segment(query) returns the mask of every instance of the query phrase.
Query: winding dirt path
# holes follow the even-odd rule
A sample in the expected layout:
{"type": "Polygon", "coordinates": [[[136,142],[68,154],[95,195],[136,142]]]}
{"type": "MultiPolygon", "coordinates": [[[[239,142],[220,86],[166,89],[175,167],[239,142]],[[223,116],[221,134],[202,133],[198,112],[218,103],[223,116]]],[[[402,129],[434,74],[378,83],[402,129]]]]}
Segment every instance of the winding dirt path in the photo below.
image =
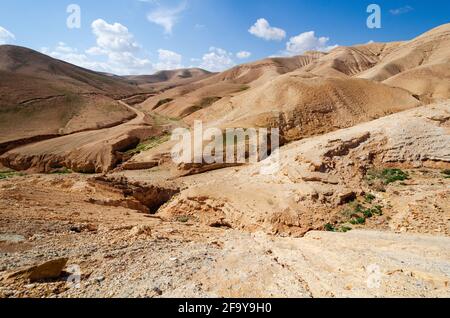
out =
{"type": "Polygon", "coordinates": [[[94,130],[85,131],[24,145],[4,153],[0,158],[0,162],[7,167],[17,170],[25,170],[32,169],[38,172],[48,172],[58,167],[66,167],[77,171],[88,172],[106,172],[113,168],[121,159],[118,153],[134,147],[142,140],[154,134],[155,130],[146,119],[146,115],[142,112],[134,108],[122,101],[118,102],[136,114],[136,117],[129,121],[113,127],[94,130]]]}

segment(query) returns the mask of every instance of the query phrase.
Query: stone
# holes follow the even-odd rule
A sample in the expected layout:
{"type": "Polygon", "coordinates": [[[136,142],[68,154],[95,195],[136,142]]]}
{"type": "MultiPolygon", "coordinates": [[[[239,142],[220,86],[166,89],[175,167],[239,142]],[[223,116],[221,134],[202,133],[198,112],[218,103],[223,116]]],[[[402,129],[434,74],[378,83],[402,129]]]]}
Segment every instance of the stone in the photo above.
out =
{"type": "Polygon", "coordinates": [[[98,283],[100,283],[104,281],[105,279],[105,277],[103,276],[99,276],[95,278],[95,281],[98,283]]]}
{"type": "Polygon", "coordinates": [[[0,234],[0,242],[12,243],[15,244],[23,242],[26,240],[24,236],[15,234],[0,234]]]}
{"type": "Polygon", "coordinates": [[[54,279],[60,277],[62,272],[68,261],[68,258],[59,258],[61,259],[56,259],[43,263],[43,264],[30,267],[17,271],[7,276],[7,279],[18,278],[23,278],[28,279],[31,283],[47,279],[54,279]]]}
{"type": "Polygon", "coordinates": [[[152,232],[151,229],[151,227],[147,225],[139,225],[132,228],[130,233],[132,236],[136,236],[145,235],[150,236],[152,232]]]}

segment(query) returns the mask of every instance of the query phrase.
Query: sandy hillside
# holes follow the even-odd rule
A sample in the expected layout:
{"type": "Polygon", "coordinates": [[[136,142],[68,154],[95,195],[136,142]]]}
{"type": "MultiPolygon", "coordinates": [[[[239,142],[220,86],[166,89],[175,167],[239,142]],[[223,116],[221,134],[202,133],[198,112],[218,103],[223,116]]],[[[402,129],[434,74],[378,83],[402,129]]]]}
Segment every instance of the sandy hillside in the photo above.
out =
{"type": "Polygon", "coordinates": [[[339,227],[351,221],[352,215],[344,216],[344,212],[353,208],[347,204],[359,199],[362,203],[367,194],[375,195],[377,203],[369,204],[364,208],[377,205],[383,206],[384,215],[391,216],[367,221],[384,224],[385,229],[393,226],[394,215],[389,215],[403,209],[400,204],[408,204],[407,215],[417,208],[419,223],[426,223],[429,216],[435,220],[428,226],[443,234],[450,235],[450,197],[448,180],[439,171],[450,168],[450,104],[446,103],[427,106],[393,115],[361,125],[293,143],[281,148],[279,162],[273,155],[258,164],[245,167],[224,169],[211,175],[205,174],[191,177],[194,181],[174,200],[160,210],[160,215],[171,218],[187,215],[197,218],[202,222],[252,230],[262,230],[275,234],[301,235],[312,229],[322,229],[328,223],[339,227]],[[389,168],[414,169],[414,175],[404,179],[405,185],[381,183],[385,179],[377,173],[389,168]],[[420,194],[414,194],[414,184],[420,188],[420,194]],[[428,175],[425,168],[437,169],[428,175]],[[274,169],[273,173],[265,174],[266,169],[274,169]],[[419,172],[424,168],[424,177],[419,172]]]}
{"type": "Polygon", "coordinates": [[[32,170],[38,172],[50,172],[62,168],[67,168],[76,171],[89,173],[98,172],[106,172],[114,168],[118,164],[122,162],[124,154],[126,151],[135,147],[142,141],[154,134],[158,134],[159,129],[152,120],[144,114],[121,102],[122,106],[128,108],[130,112],[134,112],[134,119],[110,128],[105,128],[75,133],[60,137],[53,138],[43,141],[32,143],[11,150],[0,156],[0,160],[4,166],[17,170],[32,170]]]}
{"type": "Polygon", "coordinates": [[[339,47],[327,53],[307,52],[303,56],[271,58],[237,66],[218,74],[198,69],[163,71],[152,75],[123,77],[93,72],[67,64],[26,48],[0,45],[0,297],[415,297],[450,297],[450,110],[449,89],[450,23],[408,41],[339,47]],[[171,133],[176,127],[191,128],[195,120],[203,120],[204,127],[281,128],[281,148],[252,163],[234,164],[219,163],[177,164],[171,159],[171,133]],[[70,284],[74,268],[80,270],[79,289],[70,284]]]}
{"type": "Polygon", "coordinates": [[[206,109],[197,112],[186,118],[184,122],[191,123],[195,120],[203,120],[212,126],[227,127],[279,127],[286,140],[295,140],[305,137],[331,131],[340,128],[350,127],[358,123],[366,121],[420,105],[420,102],[413,97],[407,91],[372,82],[366,80],[352,79],[325,78],[300,71],[286,74],[278,77],[265,84],[234,97],[225,98],[206,109]]]}
{"type": "Polygon", "coordinates": [[[142,109],[148,111],[152,110],[159,114],[172,117],[185,117],[203,108],[208,107],[222,98],[231,95],[238,94],[278,76],[300,68],[321,56],[321,54],[312,52],[308,55],[289,58],[271,58],[247,64],[241,65],[194,83],[166,91],[162,94],[149,99],[142,104],[142,109]]]}
{"type": "Polygon", "coordinates": [[[448,99],[450,96],[450,85],[448,69],[450,44],[450,24],[445,24],[434,29],[410,41],[403,43],[386,56],[374,67],[358,75],[359,77],[377,81],[383,81],[392,86],[404,88],[419,96],[426,101],[433,100],[448,99]]]}
{"type": "MultiPolygon", "coordinates": [[[[29,99],[43,97],[50,95],[59,95],[66,92],[89,93],[93,92],[113,96],[124,96],[136,94],[141,92],[135,83],[125,80],[120,77],[99,73],[78,67],[62,61],[55,59],[33,50],[27,48],[9,45],[2,45],[0,48],[0,70],[4,73],[2,77],[2,87],[7,84],[6,79],[10,76],[17,76],[30,84],[30,87],[24,87],[26,95],[20,88],[20,95],[17,98],[16,102],[22,102],[29,99]],[[39,82],[35,79],[41,79],[39,82]]],[[[7,98],[14,95],[14,91],[7,91],[7,98]]],[[[15,89],[19,89],[17,85],[15,89]]]]}
{"type": "Polygon", "coordinates": [[[163,90],[172,88],[176,86],[184,85],[207,78],[214,75],[212,73],[207,71],[199,68],[192,68],[188,69],[181,69],[166,71],[160,71],[152,75],[128,76],[123,77],[137,83],[141,89],[148,90],[163,90]]]}

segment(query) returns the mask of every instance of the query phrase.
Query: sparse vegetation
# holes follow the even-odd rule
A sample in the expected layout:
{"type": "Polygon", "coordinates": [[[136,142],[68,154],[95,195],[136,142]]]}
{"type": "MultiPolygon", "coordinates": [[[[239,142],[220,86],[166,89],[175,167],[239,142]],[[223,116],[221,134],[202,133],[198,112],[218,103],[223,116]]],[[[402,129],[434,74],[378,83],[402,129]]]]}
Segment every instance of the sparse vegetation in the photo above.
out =
{"type": "Polygon", "coordinates": [[[343,226],[340,228],[340,232],[346,233],[347,232],[352,230],[352,228],[347,226],[343,226]]]}
{"type": "Polygon", "coordinates": [[[370,203],[374,202],[372,201],[375,200],[376,197],[372,194],[368,193],[370,194],[366,194],[365,197],[365,202],[370,203]]]}
{"type": "Polygon", "coordinates": [[[239,92],[242,92],[247,90],[251,88],[249,87],[251,86],[246,85],[242,86],[239,90],[239,92]]]}
{"type": "Polygon", "coordinates": [[[365,224],[366,220],[366,218],[364,217],[356,217],[358,218],[354,218],[349,221],[351,224],[356,225],[365,224]]]}
{"type": "Polygon", "coordinates": [[[182,113],[181,117],[189,116],[189,115],[206,108],[210,106],[222,98],[220,97],[205,97],[198,103],[189,107],[182,113]]]}
{"type": "Polygon", "coordinates": [[[24,175],[25,174],[14,171],[0,171],[0,180],[4,179],[8,179],[8,178],[24,176],[24,175]]]}
{"type": "Polygon", "coordinates": [[[189,221],[189,217],[187,216],[180,216],[175,220],[178,222],[183,223],[187,223],[189,221]]]}
{"type": "Polygon", "coordinates": [[[165,104],[172,102],[175,99],[169,98],[165,98],[167,99],[163,99],[158,102],[155,106],[155,109],[165,104]]]}
{"type": "Polygon", "coordinates": [[[376,170],[372,170],[368,171],[367,176],[366,176],[369,182],[372,182],[376,180],[380,180],[384,185],[386,185],[399,181],[404,181],[409,179],[409,175],[405,172],[400,169],[396,169],[388,168],[390,169],[376,170]]]}
{"type": "Polygon", "coordinates": [[[339,228],[337,228],[333,225],[329,223],[327,223],[324,227],[325,230],[329,232],[336,232],[345,233],[352,230],[352,228],[348,226],[342,226],[339,228]]]}
{"type": "Polygon", "coordinates": [[[443,174],[444,178],[450,178],[450,169],[446,169],[447,170],[443,170],[441,173],[443,174]]]}
{"type": "Polygon", "coordinates": [[[222,98],[220,97],[214,96],[216,97],[206,97],[201,100],[198,104],[194,105],[194,107],[197,107],[201,109],[206,108],[210,106],[222,98]]]}
{"type": "Polygon", "coordinates": [[[66,174],[70,174],[74,172],[73,171],[65,167],[58,169],[52,172],[52,174],[62,175],[66,174]]]}
{"type": "Polygon", "coordinates": [[[135,155],[145,151],[147,151],[156,147],[169,140],[170,140],[170,135],[168,134],[164,134],[166,135],[156,136],[152,137],[142,142],[136,146],[136,148],[127,151],[126,154],[131,155],[135,155]]]}
{"type": "MultiPolygon", "coordinates": [[[[365,203],[362,203],[357,200],[349,203],[348,206],[342,213],[345,219],[344,219],[343,223],[349,223],[353,225],[360,225],[365,224],[367,220],[375,216],[382,216],[382,205],[371,205],[376,200],[375,196],[371,194],[367,194],[364,198],[365,203]]],[[[342,224],[340,231],[344,233],[352,229],[342,224]]]]}

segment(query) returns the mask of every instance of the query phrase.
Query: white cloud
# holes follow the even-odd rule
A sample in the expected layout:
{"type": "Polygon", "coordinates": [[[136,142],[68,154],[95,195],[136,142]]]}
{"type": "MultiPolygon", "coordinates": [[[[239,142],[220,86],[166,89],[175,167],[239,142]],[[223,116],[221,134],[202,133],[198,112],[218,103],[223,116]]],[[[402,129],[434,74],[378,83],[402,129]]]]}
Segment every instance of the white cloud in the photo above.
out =
{"type": "Polygon", "coordinates": [[[101,19],[97,19],[92,23],[91,27],[93,32],[96,37],[97,46],[102,49],[109,51],[124,52],[128,52],[137,50],[141,47],[135,42],[134,37],[129,31],[127,27],[119,23],[109,24],[105,21],[101,19]]]}
{"type": "Polygon", "coordinates": [[[14,33],[13,35],[11,32],[4,28],[0,26],[0,45],[10,43],[15,39],[14,33]]]}
{"type": "Polygon", "coordinates": [[[210,71],[217,72],[225,70],[235,65],[233,58],[233,54],[228,52],[222,48],[211,47],[208,53],[204,54],[202,58],[201,63],[199,67],[210,71]]]}
{"type": "Polygon", "coordinates": [[[75,65],[86,68],[106,72],[110,72],[109,66],[105,63],[98,62],[90,60],[85,54],[79,53],[77,49],[70,47],[63,42],[59,42],[57,46],[52,50],[48,48],[42,48],[41,51],[43,53],[57,59],[62,60],[75,65]]]}
{"type": "Polygon", "coordinates": [[[262,18],[261,18],[256,21],[256,23],[247,31],[253,35],[257,37],[262,38],[269,41],[270,40],[276,40],[278,41],[284,39],[286,36],[286,32],[282,29],[274,27],[271,27],[269,23],[266,19],[262,18]]]}
{"type": "Polygon", "coordinates": [[[179,14],[184,11],[187,7],[186,2],[183,2],[176,7],[172,8],[168,8],[160,7],[148,13],[147,18],[150,22],[154,23],[163,27],[166,34],[172,34],[173,26],[178,22],[179,18],[179,14]]]}
{"type": "Polygon", "coordinates": [[[330,39],[327,37],[316,37],[314,31],[308,31],[310,32],[305,32],[298,35],[290,38],[286,45],[286,55],[300,55],[306,52],[311,50],[327,52],[337,47],[337,45],[327,45],[330,39]]]}
{"type": "MultiPolygon", "coordinates": [[[[183,68],[181,55],[172,51],[161,49],[158,50],[158,62],[154,64],[149,60],[145,58],[140,58],[135,55],[135,52],[126,51],[116,51],[107,49],[108,45],[104,45],[104,48],[96,47],[92,47],[84,52],[80,52],[75,48],[69,46],[63,42],[59,42],[54,49],[42,48],[41,52],[54,58],[59,59],[78,66],[102,72],[111,73],[119,75],[128,75],[151,74],[158,70],[167,70],[183,68]],[[104,61],[100,61],[101,57],[104,61]],[[96,59],[93,59],[95,55],[96,59]]],[[[123,48],[129,48],[128,45],[123,48]]],[[[112,48],[116,48],[115,44],[112,48]]]]}
{"type": "Polygon", "coordinates": [[[170,70],[184,68],[182,64],[182,56],[179,54],[175,52],[169,50],[159,49],[158,52],[159,58],[159,62],[155,64],[155,69],[160,70],[170,70]]]}
{"type": "Polygon", "coordinates": [[[92,47],[87,50],[86,51],[87,54],[92,55],[105,55],[109,52],[106,50],[102,49],[98,47],[92,47]]]}
{"type": "Polygon", "coordinates": [[[236,57],[240,59],[244,59],[248,58],[252,55],[251,52],[245,51],[241,51],[237,53],[236,52],[236,57]]]}
{"type": "Polygon", "coordinates": [[[394,9],[391,9],[389,12],[393,15],[399,15],[407,13],[415,9],[408,5],[406,6],[394,9]]]}
{"type": "Polygon", "coordinates": [[[135,54],[142,48],[135,40],[133,34],[129,32],[127,27],[119,23],[110,24],[101,19],[98,19],[93,22],[91,26],[93,34],[96,36],[96,46],[86,50],[86,53],[93,56],[107,56],[107,61],[104,65],[102,62],[102,71],[114,73],[119,75],[136,74],[147,74],[153,71],[153,66],[149,59],[137,57],[135,54]],[[106,64],[106,70],[104,69],[106,64]]]}
{"type": "Polygon", "coordinates": [[[52,50],[44,48],[42,52],[53,57],[78,66],[102,72],[113,73],[118,75],[141,74],[151,74],[154,70],[153,65],[149,59],[136,56],[142,48],[134,39],[133,34],[129,32],[128,28],[119,23],[110,24],[101,19],[97,19],[91,25],[93,34],[96,36],[96,42],[97,46],[92,47],[84,52],[78,52],[78,50],[69,46],[63,42],[59,42],[57,46],[52,50]],[[97,58],[93,59],[94,55],[97,58]]]}

